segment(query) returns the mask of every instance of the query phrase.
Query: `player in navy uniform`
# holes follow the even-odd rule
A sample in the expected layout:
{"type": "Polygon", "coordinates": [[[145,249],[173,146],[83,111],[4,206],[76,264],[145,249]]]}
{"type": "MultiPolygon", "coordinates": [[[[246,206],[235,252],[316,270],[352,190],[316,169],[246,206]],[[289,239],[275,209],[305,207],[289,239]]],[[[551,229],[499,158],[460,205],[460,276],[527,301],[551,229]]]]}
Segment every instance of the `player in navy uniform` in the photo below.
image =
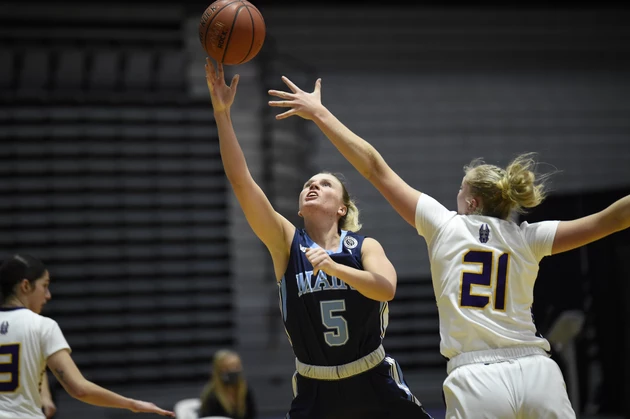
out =
{"type": "Polygon", "coordinates": [[[396,273],[378,241],[353,233],[359,229],[358,211],[340,180],[330,173],[319,173],[306,182],[299,198],[299,214],[304,220],[305,229],[299,229],[274,210],[267,198],[250,174],[233,128],[230,113],[239,77],[234,77],[229,87],[225,83],[222,65],[216,67],[207,58],[206,75],[219,136],[221,154],[226,175],[253,231],[264,243],[271,254],[280,295],[280,306],[287,333],[296,357],[296,373],[294,377],[294,397],[287,419],[398,419],[430,417],[405,384],[398,363],[386,354],[381,342],[387,328],[388,310],[387,302],[394,297],[396,286],[396,273]]]}

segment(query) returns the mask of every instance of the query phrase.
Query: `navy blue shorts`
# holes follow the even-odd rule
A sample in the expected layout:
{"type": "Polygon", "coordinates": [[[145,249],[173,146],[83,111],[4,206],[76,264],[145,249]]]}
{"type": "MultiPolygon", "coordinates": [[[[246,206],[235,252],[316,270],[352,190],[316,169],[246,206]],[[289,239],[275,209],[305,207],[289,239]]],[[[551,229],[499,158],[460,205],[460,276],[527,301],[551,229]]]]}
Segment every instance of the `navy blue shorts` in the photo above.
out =
{"type": "Polygon", "coordinates": [[[404,380],[399,365],[391,357],[386,357],[382,363],[368,371],[342,380],[320,380],[308,378],[298,374],[294,375],[294,396],[289,413],[286,415],[286,419],[414,419],[432,418],[411,393],[404,380]]]}

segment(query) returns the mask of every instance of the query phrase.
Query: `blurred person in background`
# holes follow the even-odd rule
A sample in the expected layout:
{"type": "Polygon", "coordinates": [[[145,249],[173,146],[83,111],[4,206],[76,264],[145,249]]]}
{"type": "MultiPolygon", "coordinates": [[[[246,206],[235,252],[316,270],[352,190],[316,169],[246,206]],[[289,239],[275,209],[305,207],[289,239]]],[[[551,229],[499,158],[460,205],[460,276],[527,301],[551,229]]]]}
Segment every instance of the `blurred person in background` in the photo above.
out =
{"type": "Polygon", "coordinates": [[[203,389],[200,397],[201,403],[198,417],[219,416],[228,417],[234,419],[256,419],[257,413],[254,395],[245,378],[240,357],[236,352],[224,349],[216,352],[213,358],[211,374],[208,382],[203,389]]]}

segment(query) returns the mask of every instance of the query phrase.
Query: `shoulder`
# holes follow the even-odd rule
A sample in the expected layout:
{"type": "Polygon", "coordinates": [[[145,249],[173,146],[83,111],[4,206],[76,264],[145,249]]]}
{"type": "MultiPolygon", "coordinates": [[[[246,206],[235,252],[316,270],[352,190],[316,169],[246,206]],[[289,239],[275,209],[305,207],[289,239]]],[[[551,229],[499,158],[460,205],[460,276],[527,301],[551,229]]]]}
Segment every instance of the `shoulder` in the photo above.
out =
{"type": "Polygon", "coordinates": [[[540,234],[544,235],[555,234],[555,233],[560,222],[556,220],[552,220],[548,221],[543,221],[531,223],[524,221],[519,225],[519,229],[526,235],[531,234],[540,234]]]}
{"type": "Polygon", "coordinates": [[[417,212],[427,212],[440,211],[445,212],[456,215],[458,213],[455,211],[450,211],[442,204],[437,200],[431,196],[423,192],[418,199],[416,209],[417,212]]]}
{"type": "Polygon", "coordinates": [[[50,324],[50,322],[57,323],[54,320],[36,313],[28,309],[19,309],[16,314],[24,321],[33,326],[38,327],[42,325],[50,324]]]}
{"type": "Polygon", "coordinates": [[[449,210],[436,200],[427,194],[424,193],[419,197],[416,209],[415,222],[416,231],[428,241],[429,243],[439,230],[451,220],[458,216],[457,212],[449,210]]]}
{"type": "Polygon", "coordinates": [[[29,330],[33,334],[41,336],[47,336],[60,329],[56,321],[48,317],[43,316],[27,309],[19,310],[17,320],[23,330],[29,330]]]}
{"type": "MultiPolygon", "coordinates": [[[[296,228],[295,229],[295,230],[290,241],[289,248],[290,252],[296,250],[299,246],[304,244],[308,242],[306,233],[304,229],[296,228]]],[[[287,241],[289,238],[289,236],[287,236],[287,241]]]]}
{"type": "Polygon", "coordinates": [[[384,252],[384,249],[382,245],[376,239],[369,237],[367,237],[363,240],[362,251],[363,254],[373,252],[384,252]]]}
{"type": "Polygon", "coordinates": [[[34,313],[35,315],[42,326],[53,327],[58,327],[58,323],[54,320],[51,318],[34,313]]]}
{"type": "Polygon", "coordinates": [[[342,242],[343,247],[349,250],[358,249],[362,249],[365,243],[369,240],[373,240],[368,237],[349,231],[344,231],[344,236],[342,242]]]}
{"type": "Polygon", "coordinates": [[[208,393],[208,397],[207,398],[208,400],[214,402],[218,400],[218,397],[215,391],[212,391],[208,393]]]}
{"type": "Polygon", "coordinates": [[[298,242],[302,243],[303,242],[307,242],[308,240],[308,236],[306,233],[305,229],[296,227],[294,232],[293,234],[292,243],[298,242]]]}
{"type": "Polygon", "coordinates": [[[36,326],[39,333],[43,336],[48,337],[55,337],[59,336],[63,337],[63,334],[57,322],[51,318],[39,315],[34,313],[36,317],[34,318],[36,326]]]}
{"type": "Polygon", "coordinates": [[[368,238],[368,236],[362,235],[355,232],[349,231],[344,231],[346,230],[342,231],[345,233],[344,239],[348,238],[352,238],[359,241],[363,241],[364,239],[368,238]]]}

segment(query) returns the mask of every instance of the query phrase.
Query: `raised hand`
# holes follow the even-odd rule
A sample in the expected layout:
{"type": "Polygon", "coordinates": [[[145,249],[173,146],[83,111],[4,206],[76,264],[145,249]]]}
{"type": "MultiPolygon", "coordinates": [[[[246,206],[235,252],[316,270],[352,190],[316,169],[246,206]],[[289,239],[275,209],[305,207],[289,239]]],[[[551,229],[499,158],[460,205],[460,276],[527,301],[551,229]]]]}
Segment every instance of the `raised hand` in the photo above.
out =
{"type": "Polygon", "coordinates": [[[329,255],[324,249],[320,248],[307,248],[304,253],[309,261],[313,267],[313,276],[317,276],[320,270],[331,276],[335,276],[335,271],[337,264],[331,259],[329,255]]]}
{"type": "Polygon", "coordinates": [[[205,70],[207,83],[211,98],[213,108],[215,112],[223,112],[229,109],[233,103],[236,92],[239,79],[239,74],[235,75],[232,80],[230,86],[226,85],[224,77],[224,71],[222,63],[217,63],[216,70],[210,58],[206,58],[205,70]]]}
{"type": "Polygon", "coordinates": [[[171,417],[175,417],[175,412],[165,410],[158,407],[152,403],[138,400],[134,400],[133,405],[131,409],[134,413],[152,413],[157,414],[163,416],[171,417]]]}
{"type": "Polygon", "coordinates": [[[279,101],[269,101],[269,105],[273,107],[279,107],[292,108],[283,113],[276,115],[276,119],[284,119],[296,115],[308,120],[312,120],[317,112],[323,108],[321,100],[321,78],[316,81],[313,93],[307,93],[299,88],[285,76],[282,77],[283,82],[288,86],[292,93],[283,91],[273,90],[268,91],[269,95],[277,97],[285,100],[279,101]]]}

